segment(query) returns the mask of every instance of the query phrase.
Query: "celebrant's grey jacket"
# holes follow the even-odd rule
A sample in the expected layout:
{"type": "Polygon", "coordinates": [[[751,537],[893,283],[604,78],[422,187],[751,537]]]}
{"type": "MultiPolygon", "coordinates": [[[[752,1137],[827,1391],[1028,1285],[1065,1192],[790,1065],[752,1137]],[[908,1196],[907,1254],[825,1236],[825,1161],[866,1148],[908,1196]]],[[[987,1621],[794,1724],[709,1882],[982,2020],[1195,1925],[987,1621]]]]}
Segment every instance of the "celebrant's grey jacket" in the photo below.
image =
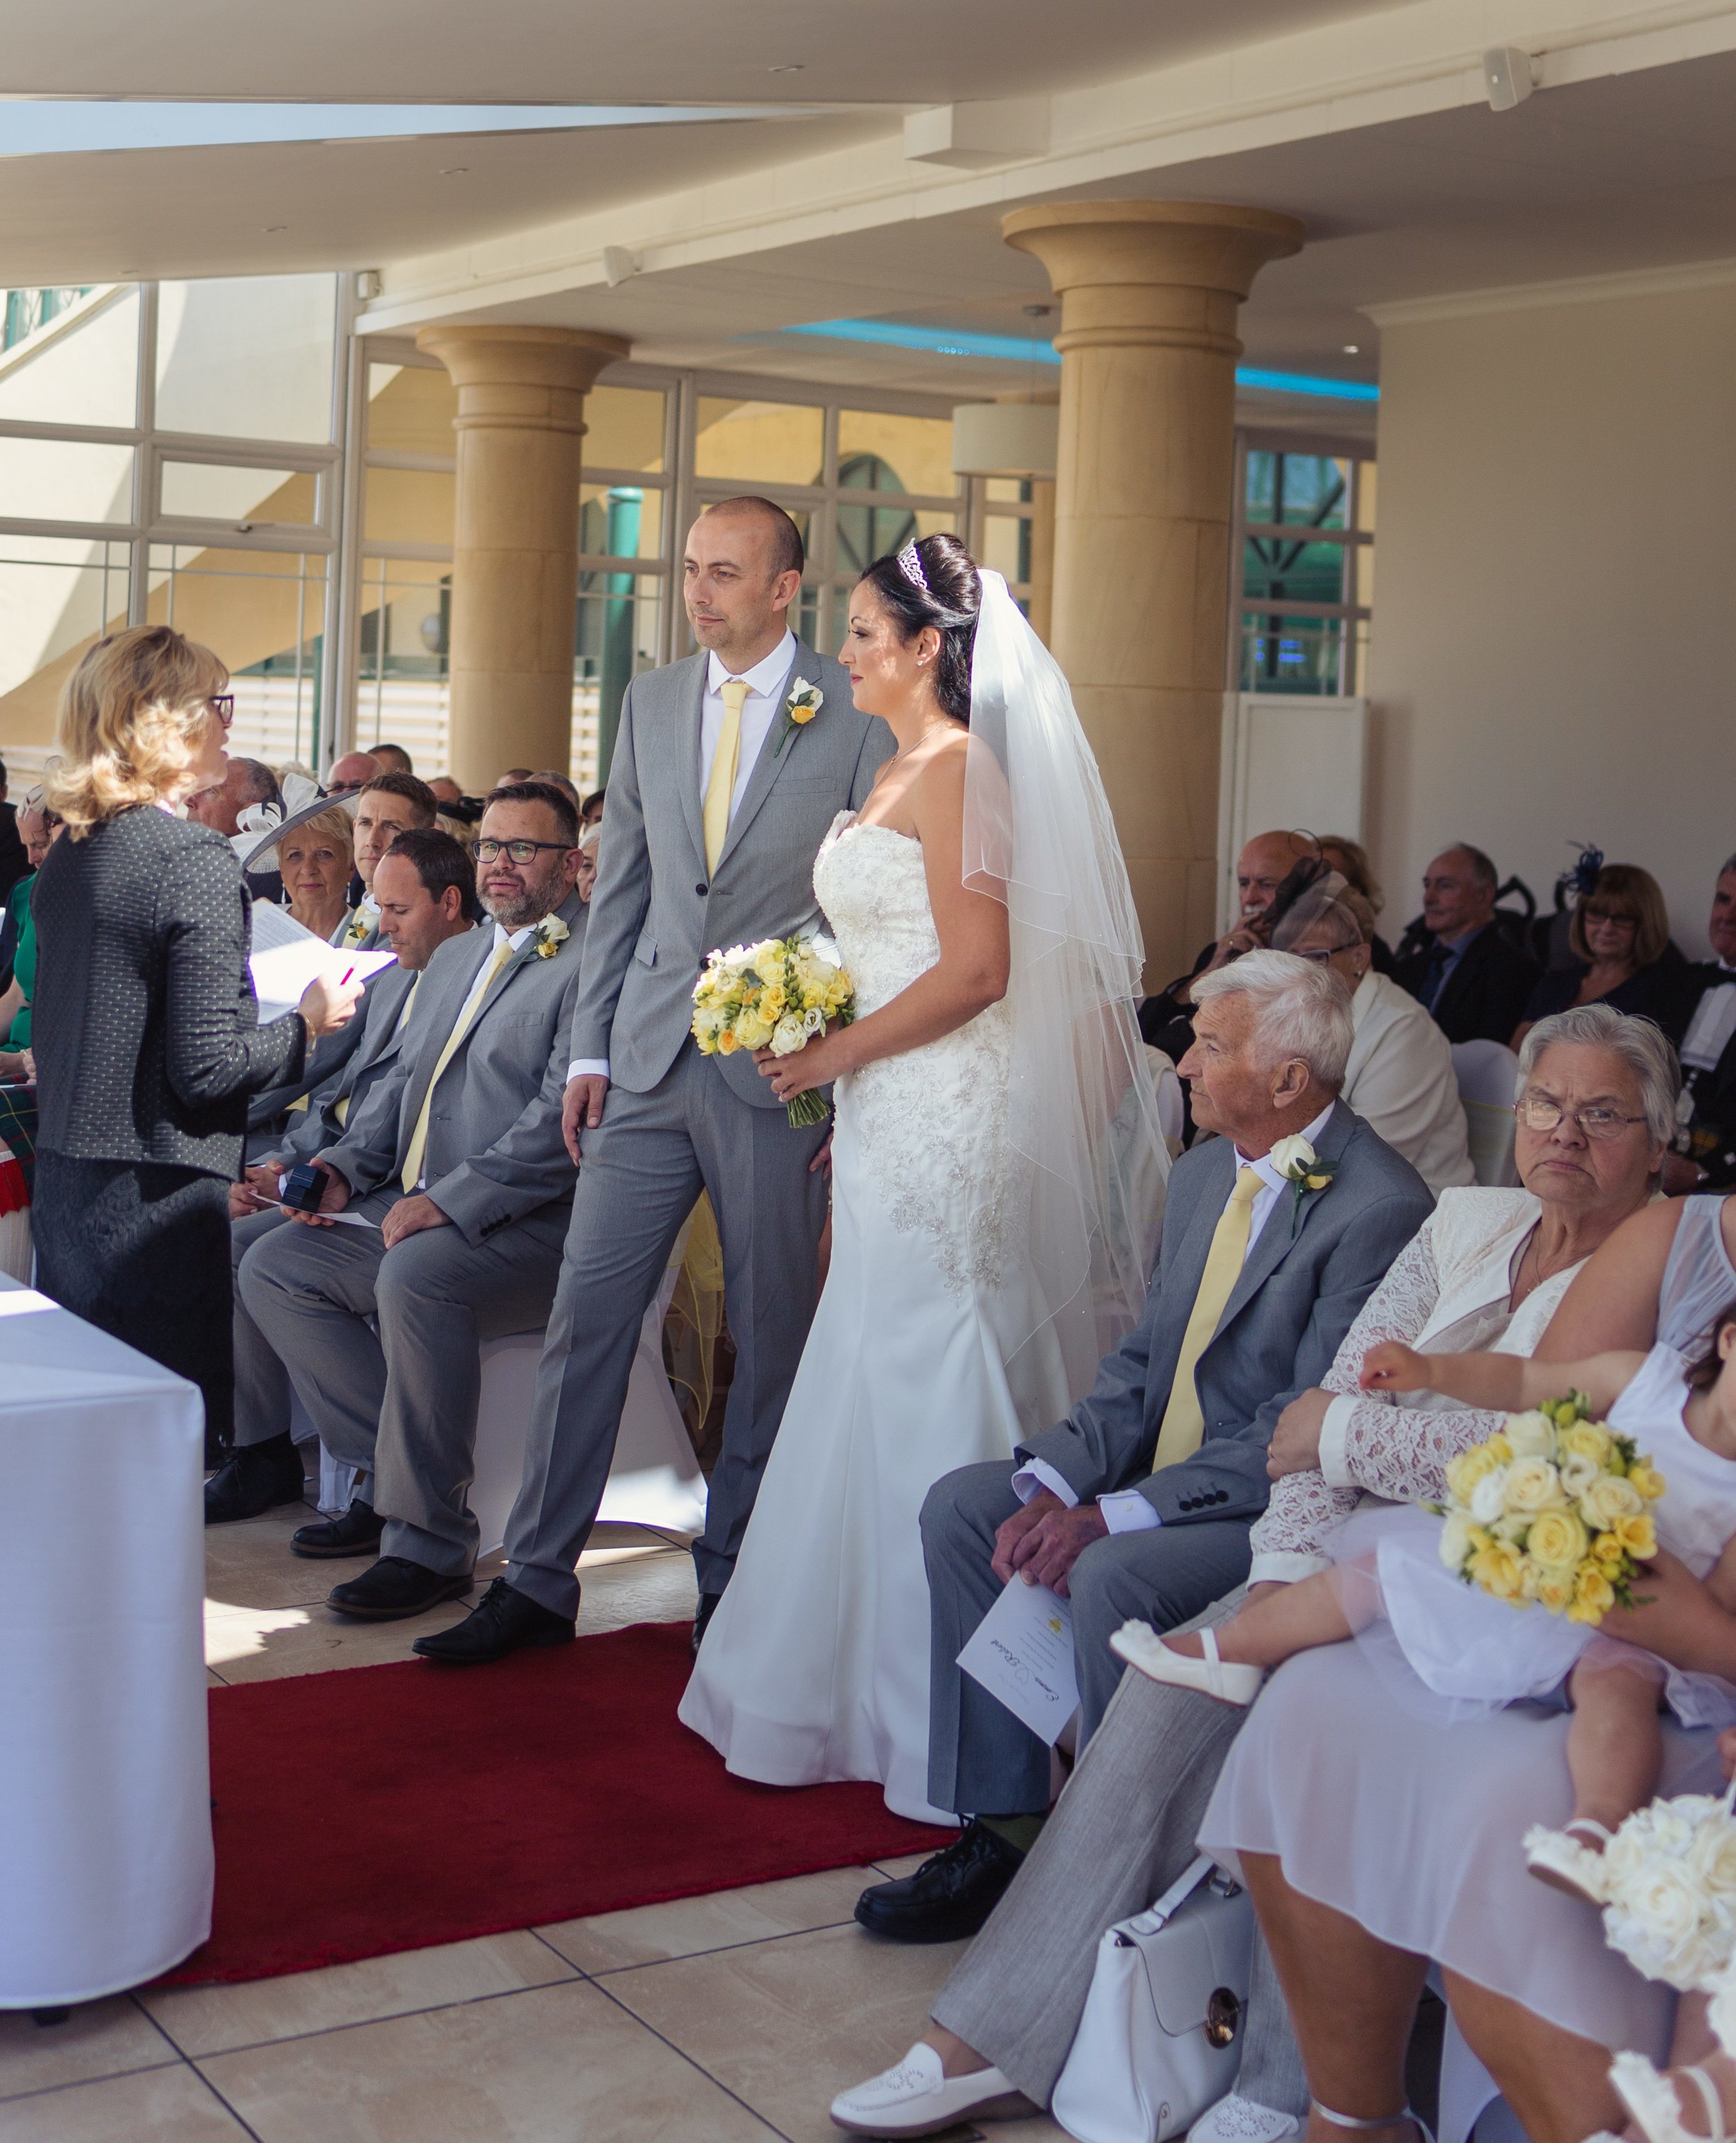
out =
{"type": "MultiPolygon", "coordinates": [[[[691,1030],[693,988],[709,951],[806,928],[819,920],[811,880],[816,854],[843,800],[859,809],[894,744],[886,725],[855,710],[847,671],[800,642],[749,782],[732,816],[715,874],[707,871],[702,820],[701,718],[709,656],[705,652],[633,679],[623,699],[608,790],[581,987],[571,1029],[571,1058],[609,1061],[612,1083],[635,1092],[650,1091],[671,1068],[691,1030]],[[798,680],[817,685],[822,695],[818,714],[801,726],[790,724],[785,702],[798,680]]],[[[717,1059],[719,1072],[740,1098],[759,1106],[783,1106],[748,1057],[717,1059]]]]}
{"type": "Polygon", "coordinates": [[[1178,1161],[1168,1185],[1159,1260],[1143,1315],[1126,1341],[1100,1364],[1094,1388],[1062,1422],[1020,1446],[1020,1456],[1042,1459],[1068,1482],[1081,1502],[1130,1487],[1145,1495],[1165,1525],[1254,1518],[1265,1509],[1269,1490],[1265,1454],[1279,1413],[1302,1391],[1320,1385],[1355,1315],[1431,1211],[1434,1200],[1417,1172],[1341,1101],[1335,1104],[1316,1151],[1335,1170],[1328,1190],[1306,1195],[1296,1210],[1292,1191],[1283,1194],[1256,1237],[1213,1337],[1199,1358],[1195,1382],[1205,1429],[1198,1453],[1154,1474],[1150,1469],[1185,1330],[1216,1226],[1232,1191],[1238,1163],[1232,1141],[1221,1136],[1196,1146],[1178,1161]]]}
{"type": "MultiPolygon", "coordinates": [[[[546,958],[529,940],[494,978],[434,1092],[424,1156],[425,1192],[473,1245],[555,1199],[570,1199],[576,1175],[560,1131],[572,1002],[577,989],[588,910],[574,891],[556,912],[570,934],[546,958]]],[[[494,955],[494,925],[487,923],[438,947],[423,973],[393,1074],[372,1091],[327,1157],[359,1194],[393,1185],[399,1177],[431,1080],[479,969],[494,955]]]]}

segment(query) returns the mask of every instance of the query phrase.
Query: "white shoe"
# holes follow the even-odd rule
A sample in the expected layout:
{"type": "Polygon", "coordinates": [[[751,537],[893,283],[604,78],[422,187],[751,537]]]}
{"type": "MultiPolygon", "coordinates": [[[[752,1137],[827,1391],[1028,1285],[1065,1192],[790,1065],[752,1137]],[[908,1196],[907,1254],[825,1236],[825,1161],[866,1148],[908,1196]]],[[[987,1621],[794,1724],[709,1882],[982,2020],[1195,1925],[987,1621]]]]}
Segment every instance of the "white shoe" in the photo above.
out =
{"type": "Polygon", "coordinates": [[[949,2080],[945,2076],[939,2052],[919,2042],[897,2066],[840,2095],[831,2103],[830,2117],[836,2126],[851,2134],[876,2138],[918,2137],[937,2133],[969,2117],[992,2119],[1029,2116],[1039,2111],[996,2066],[949,2080]]]}
{"type": "Polygon", "coordinates": [[[1609,1900],[1603,1855],[1580,1842],[1576,1832],[1595,1836],[1607,1844],[1612,1835],[1605,1827],[1593,1819],[1579,1819],[1560,1830],[1535,1825],[1526,1833],[1522,1844],[1529,1871],[1541,1882],[1600,1907],[1609,1900]]]}
{"type": "Polygon", "coordinates": [[[1631,2116],[1633,2124],[1650,2143],[1727,2143],[1727,2132],[1719,2089],[1705,2070],[1697,2066],[1660,2073],[1646,2057],[1629,2051],[1616,2053],[1610,2071],[1610,2082],[1631,2116]],[[1674,2081],[1678,2076],[1689,2082],[1699,2095],[1707,2126],[1704,2131],[1688,2128],[1683,2121],[1681,2103],[1674,2081]]]}
{"type": "Polygon", "coordinates": [[[1300,2121],[1234,2091],[1209,2109],[1188,2131],[1189,2143],[1281,2143],[1300,2132],[1300,2121]]]}
{"type": "Polygon", "coordinates": [[[1154,1680],[1199,1690],[1225,1703],[1243,1707],[1252,1704],[1265,1677],[1265,1670],[1256,1665],[1222,1662],[1214,1629],[1206,1626],[1199,1632],[1205,1656],[1197,1659],[1175,1651],[1147,1624],[1130,1620],[1109,1639],[1110,1648],[1125,1662],[1154,1680]]]}

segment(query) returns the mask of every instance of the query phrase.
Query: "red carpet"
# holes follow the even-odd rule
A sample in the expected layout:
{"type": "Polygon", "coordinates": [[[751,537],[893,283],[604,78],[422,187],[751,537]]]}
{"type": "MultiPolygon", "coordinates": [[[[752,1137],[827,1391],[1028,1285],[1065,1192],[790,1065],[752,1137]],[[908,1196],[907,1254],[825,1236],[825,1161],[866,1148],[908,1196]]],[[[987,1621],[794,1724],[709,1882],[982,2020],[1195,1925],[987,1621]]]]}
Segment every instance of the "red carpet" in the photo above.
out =
{"type": "Polygon", "coordinates": [[[714,1750],[678,1723],[675,1712],[690,1669],[688,1625],[638,1626],[468,1671],[408,1662],[212,1690],[210,1711],[218,1883],[212,1938],[163,1983],[242,1981],[931,1849],[949,1837],[893,1816],[872,1784],[779,1790],[730,1778],[714,1750]]]}

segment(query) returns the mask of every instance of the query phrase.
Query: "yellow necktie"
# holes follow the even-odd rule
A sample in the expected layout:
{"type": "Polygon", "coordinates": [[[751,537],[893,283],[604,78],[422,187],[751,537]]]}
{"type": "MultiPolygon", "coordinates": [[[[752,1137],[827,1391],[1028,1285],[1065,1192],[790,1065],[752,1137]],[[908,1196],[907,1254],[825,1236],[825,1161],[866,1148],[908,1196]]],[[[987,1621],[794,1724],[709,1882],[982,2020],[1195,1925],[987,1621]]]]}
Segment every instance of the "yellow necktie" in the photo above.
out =
{"type": "Polygon", "coordinates": [[[728,678],[720,689],[725,713],[715,752],[703,805],[703,826],[708,873],[715,870],[726,839],[739,756],[742,707],[750,688],[746,678],[728,678]]]}
{"type": "Polygon", "coordinates": [[[1239,1171],[1230,1199],[1218,1221],[1181,1345],[1154,1457],[1153,1472],[1194,1454],[1203,1439],[1204,1419],[1196,1388],[1196,1370],[1200,1356],[1213,1337],[1242,1269],[1249,1244],[1254,1203],[1263,1185],[1256,1170],[1245,1166],[1239,1171]]]}
{"type": "Polygon", "coordinates": [[[513,954],[510,940],[503,940],[489,965],[481,987],[472,991],[438,1060],[412,1134],[400,1179],[404,1191],[413,1193],[422,1174],[428,1134],[433,1098],[438,1082],[474,1020],[494,979],[513,954]]]}
{"type": "MultiPolygon", "coordinates": [[[[419,971],[414,978],[401,1007],[398,1027],[399,1032],[408,1019],[413,1003],[421,977],[419,971]]],[[[340,1097],[334,1106],[334,1112],[339,1125],[346,1127],[352,1096],[348,1092],[340,1097]]]]}

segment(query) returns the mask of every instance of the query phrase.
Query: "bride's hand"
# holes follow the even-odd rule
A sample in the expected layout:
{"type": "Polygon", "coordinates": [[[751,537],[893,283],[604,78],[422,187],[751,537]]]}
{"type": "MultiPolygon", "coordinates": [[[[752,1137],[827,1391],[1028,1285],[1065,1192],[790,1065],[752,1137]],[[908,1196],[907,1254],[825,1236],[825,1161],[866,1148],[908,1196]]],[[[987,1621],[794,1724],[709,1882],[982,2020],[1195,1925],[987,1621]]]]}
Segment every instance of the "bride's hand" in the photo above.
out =
{"type": "Polygon", "coordinates": [[[778,1099],[787,1102],[804,1092],[834,1081],[844,1067],[836,1061],[835,1037],[830,1033],[815,1037],[798,1051],[779,1057],[765,1048],[754,1052],[757,1070],[767,1079],[778,1099]]]}

